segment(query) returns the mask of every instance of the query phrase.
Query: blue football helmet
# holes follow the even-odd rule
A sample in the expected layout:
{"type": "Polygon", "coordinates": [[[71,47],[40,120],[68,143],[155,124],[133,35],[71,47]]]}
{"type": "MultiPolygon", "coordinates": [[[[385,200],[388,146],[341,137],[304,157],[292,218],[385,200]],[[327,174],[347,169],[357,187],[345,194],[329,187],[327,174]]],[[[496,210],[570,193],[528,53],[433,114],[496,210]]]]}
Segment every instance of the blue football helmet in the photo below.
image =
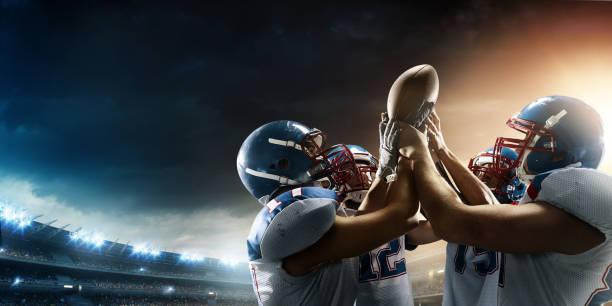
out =
{"type": "Polygon", "coordinates": [[[343,195],[354,190],[363,188],[362,173],[371,169],[358,166],[356,159],[348,145],[338,145],[325,149],[326,137],[321,131],[307,127],[303,124],[293,121],[281,120],[268,123],[258,128],[249,135],[243,143],[237,156],[237,168],[241,180],[247,190],[264,206],[280,188],[308,184],[336,190],[339,195],[343,195]]]}
{"type": "Polygon", "coordinates": [[[508,204],[509,203],[516,204],[523,196],[526,190],[525,184],[520,181],[517,177],[515,168],[503,171],[499,171],[493,167],[493,163],[494,159],[499,159],[503,163],[504,167],[508,167],[516,162],[518,154],[511,149],[504,147],[501,152],[501,157],[494,158],[494,148],[491,148],[478,154],[471,159],[468,167],[477,177],[488,185],[500,203],[508,204]]]}
{"type": "Polygon", "coordinates": [[[604,151],[604,139],[602,119],[595,109],[584,102],[575,98],[563,96],[547,96],[532,101],[519,113],[508,120],[507,125],[525,135],[523,139],[499,137],[494,148],[494,165],[499,170],[509,170],[516,167],[518,178],[526,183],[530,182],[535,175],[556,169],[571,167],[597,168],[602,158],[604,151]],[[517,160],[511,165],[505,166],[500,156],[504,147],[514,149],[518,154],[517,160]]]}

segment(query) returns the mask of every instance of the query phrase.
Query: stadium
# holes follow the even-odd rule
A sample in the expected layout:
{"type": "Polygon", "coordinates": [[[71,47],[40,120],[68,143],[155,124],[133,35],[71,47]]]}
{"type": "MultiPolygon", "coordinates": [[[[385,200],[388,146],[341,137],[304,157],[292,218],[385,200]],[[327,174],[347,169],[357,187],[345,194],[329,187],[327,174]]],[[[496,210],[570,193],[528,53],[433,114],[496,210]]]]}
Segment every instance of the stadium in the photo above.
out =
{"type": "MultiPolygon", "coordinates": [[[[79,228],[73,231],[66,230],[68,225],[56,227],[57,219],[44,223],[34,221],[42,216],[28,216],[24,210],[3,203],[0,207],[1,244],[0,251],[0,304],[5,305],[174,305],[258,305],[252,287],[248,264],[207,257],[196,254],[179,254],[157,250],[144,245],[133,245],[104,240],[100,233],[91,233],[79,228]]],[[[415,298],[415,305],[440,305],[442,296],[444,251],[437,242],[407,253],[407,268],[411,277],[415,298]]]]}
{"type": "Polygon", "coordinates": [[[410,278],[413,291],[414,301],[414,306],[424,306],[441,305],[442,301],[444,277],[444,270],[446,251],[446,242],[439,241],[434,243],[426,245],[422,245],[411,251],[407,251],[406,258],[406,268],[410,278]]]}
{"type": "Polygon", "coordinates": [[[221,259],[208,258],[195,254],[180,254],[161,251],[142,245],[132,245],[104,240],[100,234],[86,232],[80,228],[74,231],[66,230],[67,225],[60,227],[53,226],[55,220],[43,224],[34,220],[41,216],[30,217],[23,211],[8,205],[1,205],[0,210],[1,223],[0,274],[0,304],[5,305],[211,305],[258,305],[252,291],[248,267],[246,263],[229,262],[221,259]]]}

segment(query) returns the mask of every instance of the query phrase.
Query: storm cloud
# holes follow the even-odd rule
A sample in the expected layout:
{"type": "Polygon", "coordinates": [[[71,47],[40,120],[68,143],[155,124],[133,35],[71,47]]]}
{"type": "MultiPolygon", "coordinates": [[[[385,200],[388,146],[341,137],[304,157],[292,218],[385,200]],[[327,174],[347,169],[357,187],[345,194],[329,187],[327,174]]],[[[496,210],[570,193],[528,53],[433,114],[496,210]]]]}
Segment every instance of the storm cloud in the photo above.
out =
{"type": "Polygon", "coordinates": [[[376,153],[378,114],[384,110],[388,89],[395,77],[410,66],[425,63],[436,65],[443,82],[469,58],[478,57],[492,40],[491,32],[513,32],[513,28],[537,19],[532,10],[546,11],[546,5],[529,5],[516,2],[474,1],[463,3],[340,5],[239,4],[227,3],[127,1],[117,5],[94,1],[1,1],[0,12],[0,185],[0,196],[37,214],[44,214],[42,221],[59,218],[61,223],[100,229],[112,240],[130,241],[149,240],[162,249],[197,250],[220,257],[224,250],[244,259],[241,249],[251,220],[260,207],[242,186],[235,169],[235,158],[242,141],[256,127],[279,118],[299,121],[327,132],[331,143],[356,143],[376,153]]]}

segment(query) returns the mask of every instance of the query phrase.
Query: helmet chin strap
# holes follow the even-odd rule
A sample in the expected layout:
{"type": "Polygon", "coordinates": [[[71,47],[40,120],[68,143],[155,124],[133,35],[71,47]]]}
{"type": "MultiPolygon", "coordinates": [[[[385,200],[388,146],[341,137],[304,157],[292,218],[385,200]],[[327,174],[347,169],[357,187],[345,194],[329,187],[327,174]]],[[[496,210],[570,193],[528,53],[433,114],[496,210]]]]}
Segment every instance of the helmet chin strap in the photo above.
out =
{"type": "Polygon", "coordinates": [[[530,184],[533,179],[535,176],[535,174],[528,174],[524,167],[524,165],[526,158],[523,158],[522,162],[521,163],[517,168],[517,177],[522,183],[526,184],[530,184]]]}
{"type": "Polygon", "coordinates": [[[346,193],[346,196],[344,200],[342,201],[344,202],[348,200],[351,200],[357,203],[362,203],[364,199],[367,194],[368,190],[357,190],[359,191],[354,191],[346,193]]]}

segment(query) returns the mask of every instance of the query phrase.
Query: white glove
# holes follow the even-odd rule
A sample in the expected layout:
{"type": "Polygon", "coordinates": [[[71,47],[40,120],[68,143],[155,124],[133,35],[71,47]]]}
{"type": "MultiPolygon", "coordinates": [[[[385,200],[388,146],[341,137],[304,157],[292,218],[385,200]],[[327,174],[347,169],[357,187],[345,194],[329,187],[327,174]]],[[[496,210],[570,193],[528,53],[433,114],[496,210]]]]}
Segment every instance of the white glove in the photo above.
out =
{"type": "Polygon", "coordinates": [[[379,124],[379,135],[380,139],[379,152],[379,163],[376,175],[378,177],[386,176],[387,181],[391,181],[395,180],[396,169],[399,156],[398,148],[399,132],[400,132],[399,123],[395,120],[389,120],[387,116],[385,115],[379,124]]]}

